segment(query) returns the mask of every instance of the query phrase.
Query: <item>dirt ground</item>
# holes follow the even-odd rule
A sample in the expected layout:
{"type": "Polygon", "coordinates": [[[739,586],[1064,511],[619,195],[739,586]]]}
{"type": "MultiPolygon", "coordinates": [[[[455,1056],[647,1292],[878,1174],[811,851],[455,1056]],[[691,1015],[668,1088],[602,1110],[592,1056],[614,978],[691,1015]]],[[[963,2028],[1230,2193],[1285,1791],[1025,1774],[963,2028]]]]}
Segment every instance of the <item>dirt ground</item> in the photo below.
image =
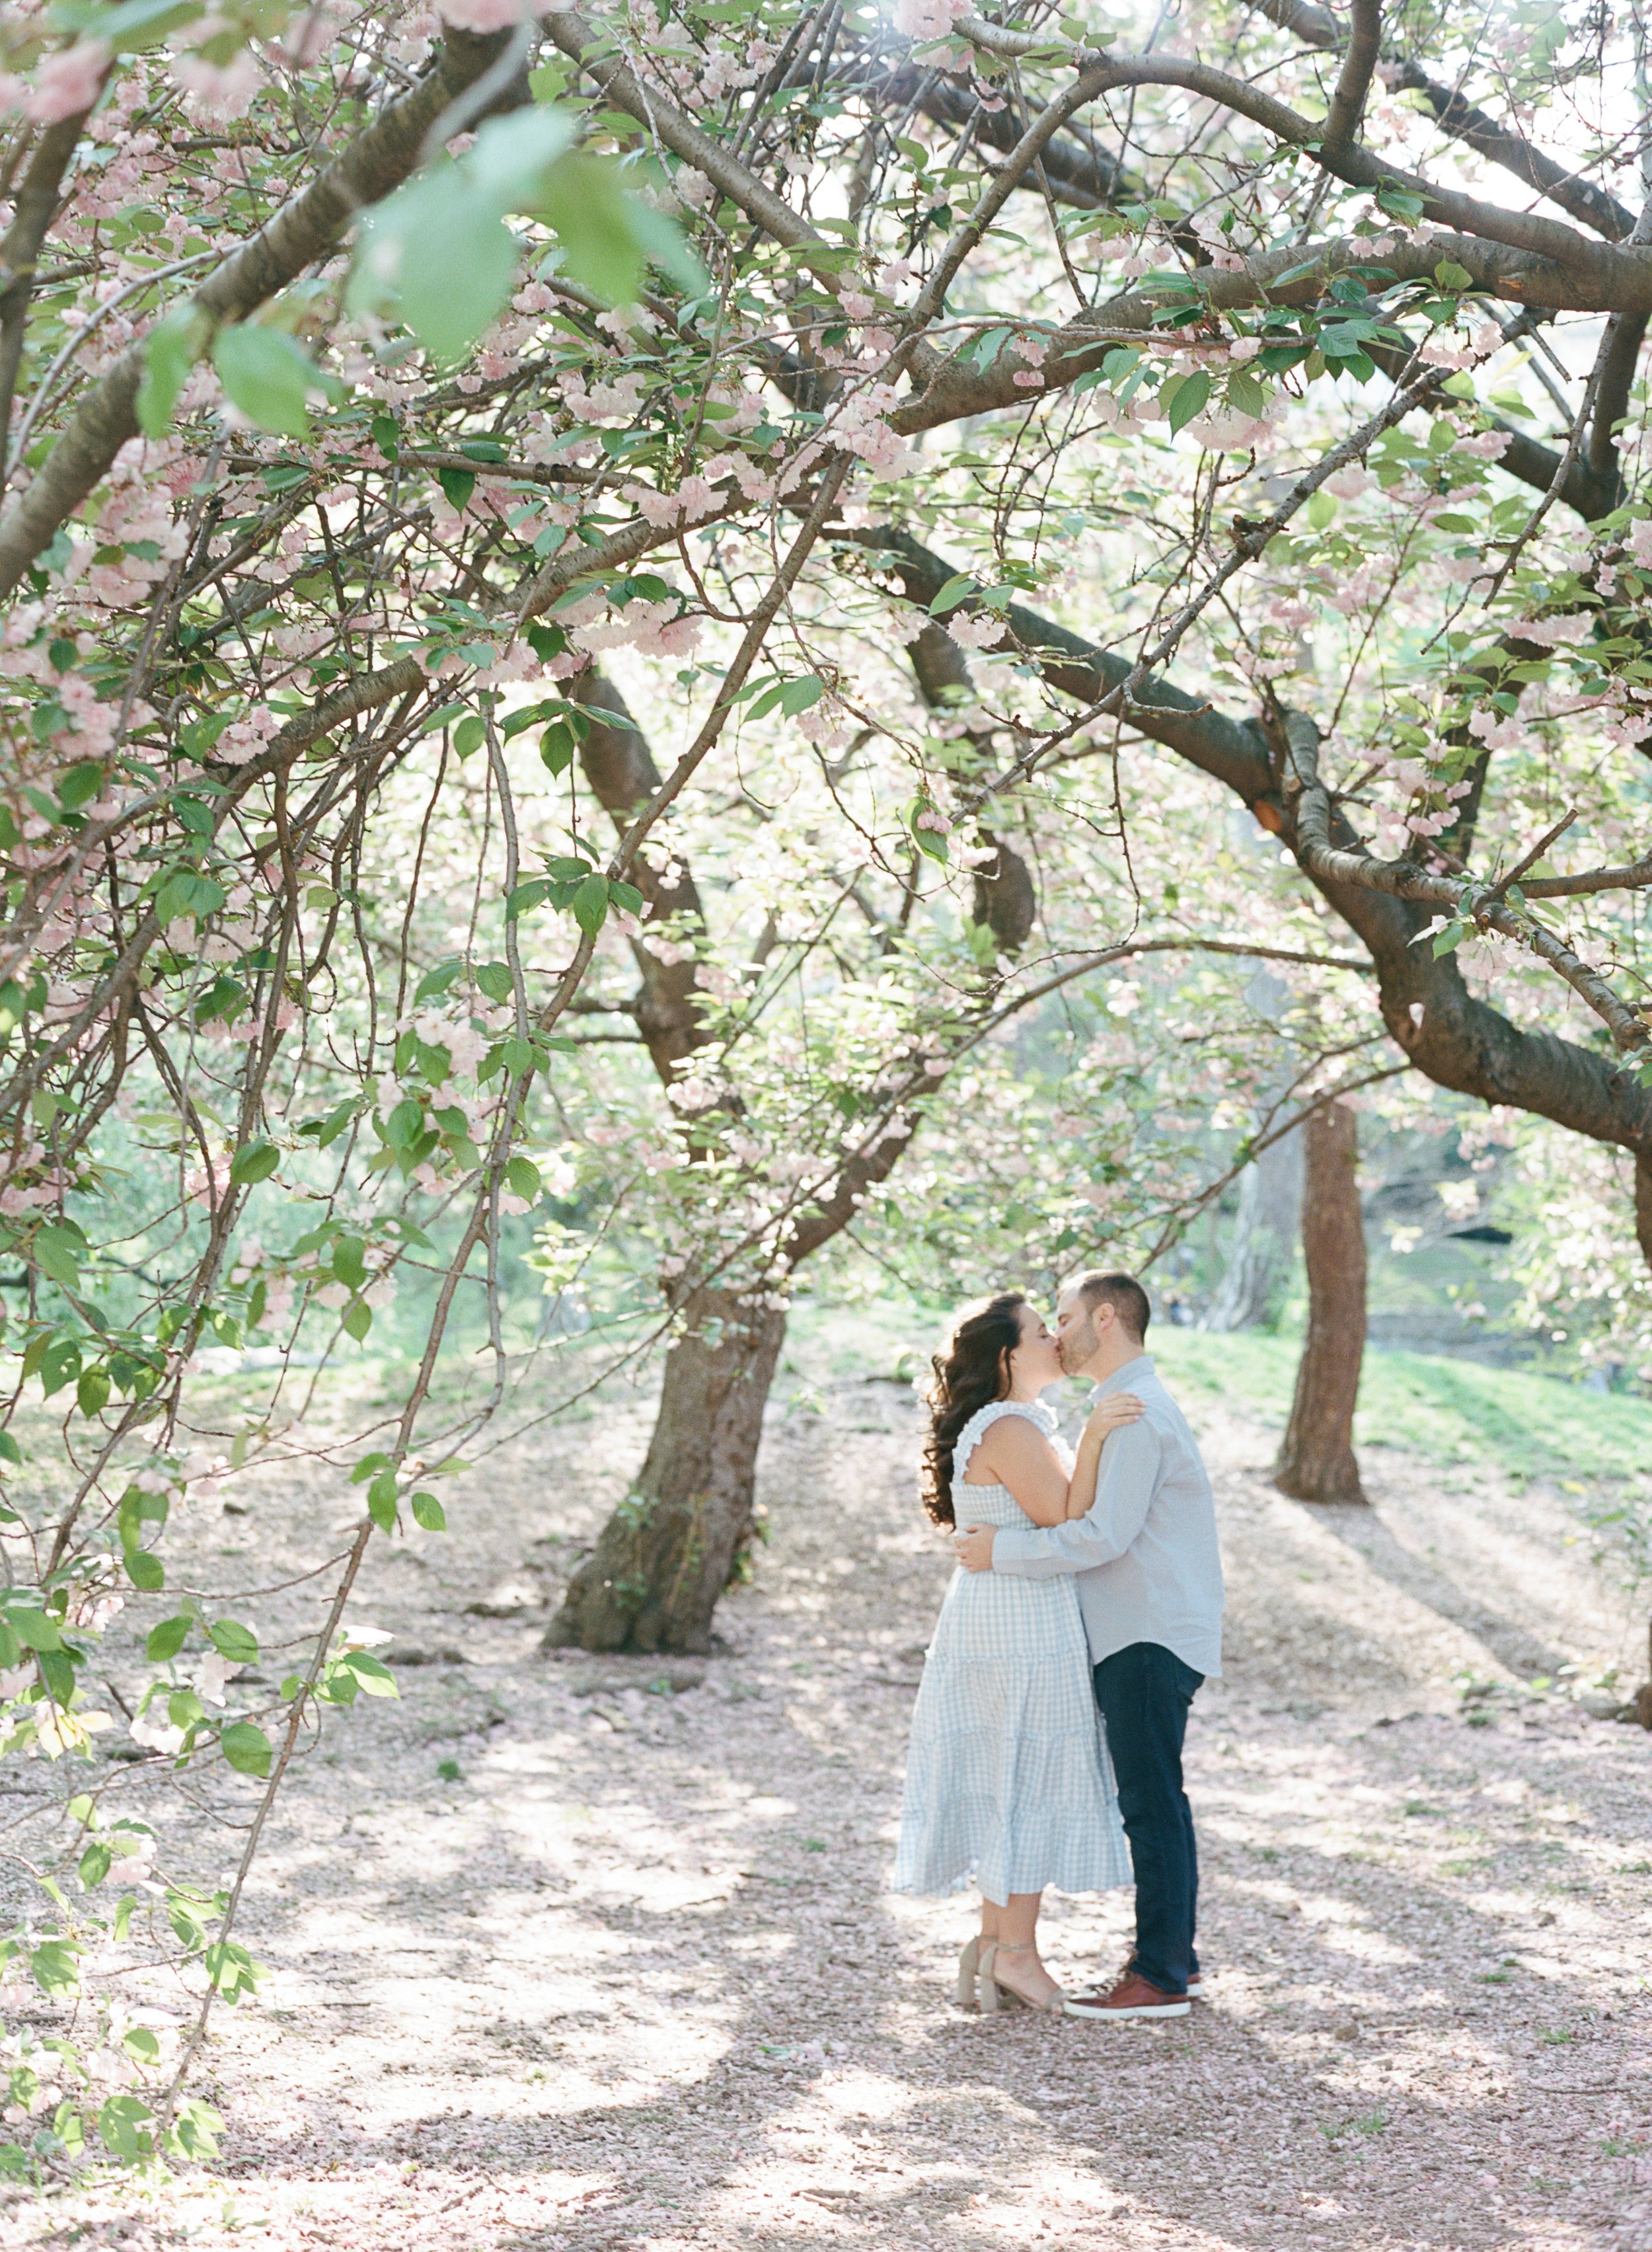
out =
{"type": "MultiPolygon", "coordinates": [[[[721,1617],[726,1646],[705,1661],[537,1656],[547,1597],[641,1456],[645,1407],[621,1403],[524,1440],[448,1495],[453,1532],[378,1550],[353,1615],[393,1633],[404,1697],[335,1717],[279,1805],[241,1934],[273,1970],[266,2005],[219,2013],[205,2088],[231,2122],[220,2166],[162,2186],[121,2182],[50,2202],[12,2191],[0,2217],[5,2246],[336,2248],[336,2252],[767,2252],[767,2248],[1197,2252],[1652,2250],[1652,2076],[1646,1904],[1652,1894],[1652,1738],[1497,1685],[1623,1647],[1631,1632],[1556,1498],[1433,1473],[1394,1452],[1367,1457],[1374,1508],[1315,1510],[1287,1502],[1265,1483],[1269,1435],[1195,1401],[1217,1487],[1231,1574],[1230,1671],[1195,1706],[1190,1783],[1203,1845],[1209,1998],[1188,2020],[1127,2027],[957,2014],[949,1975],[971,1903],[896,1900],[886,1890],[909,1706],[949,1561],[912,1499],[916,1417],[908,1394],[884,1383],[837,1386],[821,1415],[775,1413],[762,1468],[773,1539],[721,1617]]],[[[350,1509],[342,1481],[315,1480],[195,1528],[204,1587],[269,1585],[350,1509]]],[[[1088,1981],[1122,1959],[1128,1898],[1052,1899],[1046,1947],[1059,1976],[1088,1981]]],[[[300,1616],[293,1590],[253,1605],[267,1641],[300,1616]]]]}

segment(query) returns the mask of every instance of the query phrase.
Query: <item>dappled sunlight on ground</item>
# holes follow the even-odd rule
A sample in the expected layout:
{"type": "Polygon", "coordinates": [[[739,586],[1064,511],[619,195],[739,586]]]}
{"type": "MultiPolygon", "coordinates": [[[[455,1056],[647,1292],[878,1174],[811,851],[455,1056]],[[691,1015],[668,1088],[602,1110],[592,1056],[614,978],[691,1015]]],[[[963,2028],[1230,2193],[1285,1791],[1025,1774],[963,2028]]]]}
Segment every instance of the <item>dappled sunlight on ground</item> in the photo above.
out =
{"type": "MultiPolygon", "coordinates": [[[[1266,1484],[1267,1435],[1194,1399],[1217,1473],[1235,1600],[1231,1678],[1199,1698],[1190,1739],[1212,1998],[1188,2020],[1126,2027],[956,2014],[948,1997],[969,1902],[895,1900],[885,1892],[906,1719],[947,1561],[911,1500],[914,1417],[905,1394],[867,1386],[835,1423],[775,1417],[764,1463],[774,1536],[711,1658],[670,1662],[535,1655],[545,1613],[469,1615],[547,1536],[583,1534],[617,1493],[643,1434],[640,1410],[541,1437],[449,1506],[464,1543],[420,1543],[417,1565],[378,1560],[359,1607],[403,1646],[402,1699],[344,1716],[281,1800],[251,1907],[249,1937],[274,1970],[268,2008],[220,2016],[211,2065],[232,2130],[214,2175],[149,2193],[126,2183],[5,2213],[6,2245],[393,2252],[881,2252],[1059,2246],[1062,2252],[1457,2252],[1652,2249],[1652,2047],[1646,2020],[1652,1740],[1541,1699],[1460,1703],[1452,1677],[1508,1680],[1506,1651],[1601,1652],[1603,1595],[1553,1498],[1449,1493],[1408,1456],[1371,1455],[1372,1512],[1304,1510],[1266,1484]]],[[[1052,1901],[1045,1939],[1058,1976],[1087,1980],[1121,1959],[1128,1899],[1052,1901]]]]}

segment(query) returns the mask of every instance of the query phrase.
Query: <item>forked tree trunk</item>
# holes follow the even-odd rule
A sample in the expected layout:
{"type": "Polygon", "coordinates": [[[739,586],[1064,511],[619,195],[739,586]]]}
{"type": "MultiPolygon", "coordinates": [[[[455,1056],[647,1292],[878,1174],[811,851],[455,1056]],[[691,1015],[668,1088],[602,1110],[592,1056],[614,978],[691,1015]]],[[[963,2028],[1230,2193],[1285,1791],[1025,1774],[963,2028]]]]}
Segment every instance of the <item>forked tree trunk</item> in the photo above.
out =
{"type": "Polygon", "coordinates": [[[745,1307],[729,1293],[709,1290],[690,1303],[688,1328],[667,1352],[662,1394],[648,1456],[633,1491],[608,1519],[591,1555],[576,1570],[544,1642],[546,1647],[579,1646],[591,1651],[702,1651],[709,1647],[711,1618],[752,1523],[756,1463],[764,1410],[785,1332],[784,1312],[745,1307]]]}
{"type": "Polygon", "coordinates": [[[1301,1232],[1308,1292],[1308,1330],[1297,1376],[1291,1418],[1274,1470],[1277,1486],[1294,1498],[1322,1502],[1364,1501],[1351,1433],[1366,1332],[1366,1252],[1357,1177],[1357,1115],[1345,1104],[1333,1102],[1313,1111],[1302,1127],[1304,1164],[1301,1232]]]}

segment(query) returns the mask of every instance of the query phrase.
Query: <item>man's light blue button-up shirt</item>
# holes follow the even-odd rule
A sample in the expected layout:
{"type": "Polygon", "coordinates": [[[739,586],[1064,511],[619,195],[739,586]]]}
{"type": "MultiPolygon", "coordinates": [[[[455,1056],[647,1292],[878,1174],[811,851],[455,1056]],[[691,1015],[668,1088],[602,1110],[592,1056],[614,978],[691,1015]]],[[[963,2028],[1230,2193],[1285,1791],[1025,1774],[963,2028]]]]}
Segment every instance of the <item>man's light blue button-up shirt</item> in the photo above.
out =
{"type": "Polygon", "coordinates": [[[1075,1574],[1093,1664],[1137,1641],[1160,1644],[1205,1677],[1220,1675],[1224,1587],[1210,1481],[1185,1418],[1157,1378],[1152,1356],[1143,1354],[1114,1372],[1099,1387],[1098,1398],[1128,1390],[1142,1399],[1144,1412],[1136,1421],[1111,1432],[1104,1443],[1093,1504],[1085,1516],[1058,1526],[1000,1527],[993,1543],[993,1570],[1033,1579],[1075,1574]]]}

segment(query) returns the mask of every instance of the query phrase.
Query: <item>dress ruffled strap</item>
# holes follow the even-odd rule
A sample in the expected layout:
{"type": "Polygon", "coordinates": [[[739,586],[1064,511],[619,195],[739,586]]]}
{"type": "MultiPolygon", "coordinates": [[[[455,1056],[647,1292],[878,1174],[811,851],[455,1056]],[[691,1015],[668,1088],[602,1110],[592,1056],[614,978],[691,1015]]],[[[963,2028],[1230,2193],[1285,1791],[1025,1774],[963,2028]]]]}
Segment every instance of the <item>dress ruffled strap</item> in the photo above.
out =
{"type": "Polygon", "coordinates": [[[973,1451],[993,1423],[1009,1414],[1031,1421],[1048,1438],[1059,1428],[1059,1416],[1041,1401],[1000,1400],[988,1403],[971,1416],[960,1432],[954,1447],[953,1476],[959,1482],[967,1479],[973,1451]]]}

